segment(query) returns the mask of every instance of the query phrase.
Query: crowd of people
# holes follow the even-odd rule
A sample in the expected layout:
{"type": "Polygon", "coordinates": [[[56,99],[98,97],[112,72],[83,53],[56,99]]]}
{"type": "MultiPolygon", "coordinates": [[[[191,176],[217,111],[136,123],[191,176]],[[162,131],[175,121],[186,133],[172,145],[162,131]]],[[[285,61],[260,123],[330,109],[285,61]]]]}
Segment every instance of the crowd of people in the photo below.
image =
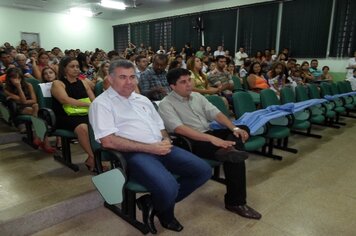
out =
{"type": "MultiPolygon", "coordinates": [[[[57,128],[74,130],[83,149],[89,155],[85,162],[90,171],[95,171],[95,163],[88,136],[88,123],[92,125],[96,140],[105,147],[114,148],[124,153],[132,177],[144,185],[151,193],[138,199],[138,206],[145,212],[144,221],[151,233],[157,233],[153,220],[156,215],[164,228],[180,232],[184,228],[174,216],[175,203],[180,201],[208,180],[211,175],[210,167],[198,157],[222,161],[226,180],[225,209],[247,218],[260,219],[262,215],[247,204],[245,161],[248,157],[243,144],[249,137],[249,127],[232,125],[231,120],[203,97],[207,95],[217,95],[223,98],[227,106],[232,103],[232,96],[236,79],[245,84],[249,89],[258,93],[264,89],[271,88],[278,96],[281,89],[286,86],[294,86],[333,80],[327,65],[320,69],[316,59],[299,64],[296,59],[291,58],[287,48],[277,55],[273,49],[259,52],[250,58],[242,47],[233,56],[220,45],[215,52],[209,47],[201,46],[196,52],[188,42],[179,54],[173,46],[168,51],[162,46],[156,51],[142,44],[138,47],[131,43],[124,52],[96,50],[92,52],[71,49],[63,51],[57,46],[48,51],[35,45],[28,46],[24,39],[16,48],[5,42],[0,51],[1,60],[0,69],[1,93],[4,100],[12,98],[18,105],[18,113],[37,116],[38,104],[32,84],[26,82],[25,78],[34,78],[43,83],[51,83],[50,94],[53,99],[53,109],[56,115],[57,128]],[[176,133],[189,139],[192,144],[192,154],[172,144],[168,132],[176,133]],[[64,106],[89,107],[89,115],[69,115],[64,106]],[[213,120],[229,128],[225,130],[213,131],[208,126],[213,120]],[[93,90],[99,82],[103,82],[103,90],[97,99],[93,90]],[[154,106],[152,101],[159,101],[158,112],[154,106]],[[180,176],[177,180],[172,174],[176,174],[180,176]]],[[[355,58],[350,59],[348,80],[356,80],[356,51],[355,58]]],[[[48,152],[52,151],[47,140],[42,145],[48,152]]]]}

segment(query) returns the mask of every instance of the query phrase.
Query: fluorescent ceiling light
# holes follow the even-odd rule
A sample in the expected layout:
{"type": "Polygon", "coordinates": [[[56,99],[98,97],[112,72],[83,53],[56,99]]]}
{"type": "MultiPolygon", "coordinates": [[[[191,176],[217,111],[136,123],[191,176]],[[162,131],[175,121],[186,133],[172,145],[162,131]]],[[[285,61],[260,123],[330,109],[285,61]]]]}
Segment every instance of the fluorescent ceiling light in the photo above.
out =
{"type": "Polygon", "coordinates": [[[118,2],[109,0],[102,0],[100,4],[103,7],[115,9],[121,10],[125,10],[126,9],[126,5],[122,2],[118,2]]]}
{"type": "Polygon", "coordinates": [[[82,16],[91,17],[93,16],[93,12],[90,10],[82,8],[70,8],[69,13],[70,11],[70,15],[78,16],[82,16]]]}

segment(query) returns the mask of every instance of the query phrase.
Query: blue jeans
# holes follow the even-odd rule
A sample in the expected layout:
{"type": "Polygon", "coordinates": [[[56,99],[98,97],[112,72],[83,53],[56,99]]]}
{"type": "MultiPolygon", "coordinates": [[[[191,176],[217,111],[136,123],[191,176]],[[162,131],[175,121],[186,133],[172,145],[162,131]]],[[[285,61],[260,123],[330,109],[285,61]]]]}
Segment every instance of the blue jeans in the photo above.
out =
{"type": "Polygon", "coordinates": [[[127,161],[130,178],[134,179],[141,184],[146,187],[151,194],[154,208],[157,212],[157,215],[161,221],[170,222],[173,220],[174,214],[174,207],[175,203],[180,201],[206,182],[211,176],[211,167],[204,161],[195,155],[185,150],[175,146],[174,146],[169,154],[162,156],[147,153],[133,152],[124,154],[127,161]],[[173,174],[180,176],[176,179],[173,174]]]}

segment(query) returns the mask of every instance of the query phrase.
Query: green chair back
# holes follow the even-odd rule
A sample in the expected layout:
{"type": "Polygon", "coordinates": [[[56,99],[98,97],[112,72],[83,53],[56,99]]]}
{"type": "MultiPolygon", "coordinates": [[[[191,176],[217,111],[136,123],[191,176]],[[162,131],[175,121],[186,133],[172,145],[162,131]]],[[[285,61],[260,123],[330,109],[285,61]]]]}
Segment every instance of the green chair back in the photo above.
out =
{"type": "Polygon", "coordinates": [[[247,77],[243,77],[243,87],[245,90],[249,90],[250,89],[249,86],[248,82],[247,77]]]}
{"type": "Polygon", "coordinates": [[[292,89],[293,88],[286,87],[282,89],[281,88],[280,95],[280,99],[282,104],[291,103],[295,103],[296,101],[295,95],[292,89]]]}
{"type": "Polygon", "coordinates": [[[347,87],[347,92],[353,92],[351,84],[349,81],[345,81],[346,89],[347,87]]]}
{"type": "Polygon", "coordinates": [[[347,82],[345,81],[339,81],[336,83],[339,93],[348,93],[347,82]]]}
{"type": "Polygon", "coordinates": [[[319,99],[321,98],[320,93],[317,86],[314,84],[310,84],[308,85],[309,93],[309,97],[312,99],[319,99]]]}
{"type": "Polygon", "coordinates": [[[256,110],[256,107],[251,96],[248,92],[240,91],[239,92],[235,92],[232,97],[233,99],[233,105],[235,113],[237,117],[238,118],[242,116],[245,112],[252,112],[256,110]]]}
{"type": "Polygon", "coordinates": [[[48,108],[52,109],[52,99],[54,98],[50,97],[44,97],[42,91],[42,90],[39,84],[35,87],[37,88],[36,93],[38,104],[39,104],[39,108],[48,108]]]}
{"type": "Polygon", "coordinates": [[[233,75],[235,76],[232,76],[232,79],[234,83],[234,91],[243,90],[243,88],[240,80],[237,76],[233,75]]]}
{"type": "Polygon", "coordinates": [[[321,83],[320,86],[320,92],[322,97],[325,97],[327,95],[332,95],[331,89],[329,84],[327,83],[321,83]]]}
{"type": "Polygon", "coordinates": [[[208,95],[210,96],[206,96],[207,100],[219,109],[222,113],[228,117],[229,117],[229,112],[223,100],[220,96],[212,95],[208,95]]]}
{"type": "Polygon", "coordinates": [[[103,81],[98,81],[100,82],[97,82],[94,88],[94,93],[96,97],[100,95],[103,91],[103,81]]]}
{"type": "Polygon", "coordinates": [[[340,90],[339,92],[338,87],[335,83],[330,83],[330,88],[332,95],[335,95],[340,94],[340,90]]]}
{"type": "Polygon", "coordinates": [[[307,89],[303,86],[297,86],[295,89],[295,94],[296,100],[297,102],[304,101],[308,100],[309,98],[307,93],[307,89]]]}
{"type": "Polygon", "coordinates": [[[272,105],[280,105],[281,103],[276,94],[273,90],[269,89],[263,89],[265,90],[261,90],[260,94],[261,98],[261,102],[262,108],[265,108],[272,105]]]}
{"type": "Polygon", "coordinates": [[[25,78],[26,82],[30,83],[32,86],[36,94],[37,94],[38,86],[40,83],[41,82],[34,78],[25,78]]]}

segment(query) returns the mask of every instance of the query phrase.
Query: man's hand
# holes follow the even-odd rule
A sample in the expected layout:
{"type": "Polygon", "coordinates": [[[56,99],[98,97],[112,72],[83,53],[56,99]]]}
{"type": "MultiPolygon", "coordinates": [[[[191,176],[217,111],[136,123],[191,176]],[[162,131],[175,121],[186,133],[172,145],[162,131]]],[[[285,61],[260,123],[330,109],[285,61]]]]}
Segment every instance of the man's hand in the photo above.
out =
{"type": "Polygon", "coordinates": [[[235,145],[235,142],[233,141],[229,141],[218,138],[214,136],[212,136],[210,140],[210,142],[214,145],[218,147],[227,148],[235,145]]]}
{"type": "Polygon", "coordinates": [[[244,144],[249,137],[248,133],[245,130],[241,129],[235,129],[233,132],[233,133],[236,137],[241,138],[241,139],[244,144]]]}
{"type": "Polygon", "coordinates": [[[152,148],[151,152],[152,154],[161,155],[166,155],[171,152],[171,149],[173,146],[170,142],[169,140],[163,140],[163,141],[155,143],[152,144],[152,148]]]}

